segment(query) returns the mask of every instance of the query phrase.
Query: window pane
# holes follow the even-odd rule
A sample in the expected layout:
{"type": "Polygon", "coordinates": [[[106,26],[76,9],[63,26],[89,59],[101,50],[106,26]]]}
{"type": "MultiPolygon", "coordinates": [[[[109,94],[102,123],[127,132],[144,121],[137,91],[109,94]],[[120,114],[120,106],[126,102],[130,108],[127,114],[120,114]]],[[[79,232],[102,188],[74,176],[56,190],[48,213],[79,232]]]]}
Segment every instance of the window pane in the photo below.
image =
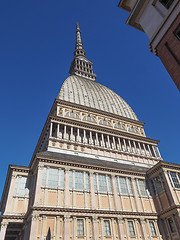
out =
{"type": "Polygon", "coordinates": [[[60,179],[60,188],[64,188],[64,170],[61,170],[60,173],[61,174],[60,179]]]}
{"type": "Polygon", "coordinates": [[[132,190],[131,179],[129,178],[127,178],[127,183],[129,190],[129,194],[133,194],[132,190]]]}
{"type": "Polygon", "coordinates": [[[110,224],[109,220],[104,220],[104,224],[105,236],[111,236],[111,233],[110,224]]]}
{"type": "Polygon", "coordinates": [[[84,185],[83,172],[77,172],[76,170],[75,175],[75,189],[78,190],[83,190],[84,189],[84,185]]]}
{"type": "Polygon", "coordinates": [[[127,195],[128,193],[127,185],[126,180],[126,178],[124,177],[119,177],[120,189],[120,193],[123,194],[127,195]]]}
{"type": "Polygon", "coordinates": [[[173,220],[171,219],[173,218],[169,218],[168,221],[170,229],[172,233],[176,232],[173,220]]]}
{"type": "Polygon", "coordinates": [[[69,171],[69,187],[71,191],[73,187],[73,172],[71,171],[69,171]]]}
{"type": "Polygon", "coordinates": [[[94,191],[97,192],[97,179],[96,174],[93,174],[94,184],[94,191]]]}
{"type": "Polygon", "coordinates": [[[89,175],[86,171],[85,176],[86,186],[86,190],[89,191],[89,175]]]}
{"type": "Polygon", "coordinates": [[[21,177],[20,180],[19,190],[18,195],[20,196],[24,196],[25,194],[26,186],[27,178],[25,177],[21,177]]]}
{"type": "Polygon", "coordinates": [[[146,185],[145,180],[138,179],[138,182],[140,194],[142,196],[147,196],[146,185]]]}
{"type": "Polygon", "coordinates": [[[175,188],[180,188],[180,187],[179,178],[178,180],[177,176],[175,172],[170,172],[170,175],[175,188]]]}
{"type": "Polygon", "coordinates": [[[128,221],[129,232],[130,236],[135,236],[135,232],[134,228],[133,221],[128,221]]]}
{"type": "Polygon", "coordinates": [[[50,168],[49,167],[49,171],[48,186],[50,187],[54,187],[54,188],[58,187],[58,169],[50,168]]]}
{"type": "Polygon", "coordinates": [[[77,236],[84,236],[84,223],[83,219],[77,219],[77,236]]]}
{"type": "Polygon", "coordinates": [[[107,192],[107,188],[106,177],[105,175],[98,174],[98,179],[99,187],[99,191],[106,192],[107,192]]]}
{"type": "Polygon", "coordinates": [[[117,192],[119,193],[119,188],[118,177],[115,177],[116,183],[117,192]]]}
{"type": "Polygon", "coordinates": [[[17,177],[16,180],[14,191],[14,195],[18,194],[17,193],[17,189],[19,180],[19,177],[17,177]]]}
{"type": "Polygon", "coordinates": [[[151,231],[152,236],[156,236],[157,235],[156,232],[155,228],[154,223],[155,222],[151,221],[149,223],[151,231]]]}
{"type": "Polygon", "coordinates": [[[108,182],[108,191],[111,192],[112,192],[111,178],[108,174],[107,178],[108,182]]]}
{"type": "Polygon", "coordinates": [[[160,193],[164,190],[161,180],[160,176],[159,176],[153,179],[153,181],[155,186],[156,194],[160,193]]]}

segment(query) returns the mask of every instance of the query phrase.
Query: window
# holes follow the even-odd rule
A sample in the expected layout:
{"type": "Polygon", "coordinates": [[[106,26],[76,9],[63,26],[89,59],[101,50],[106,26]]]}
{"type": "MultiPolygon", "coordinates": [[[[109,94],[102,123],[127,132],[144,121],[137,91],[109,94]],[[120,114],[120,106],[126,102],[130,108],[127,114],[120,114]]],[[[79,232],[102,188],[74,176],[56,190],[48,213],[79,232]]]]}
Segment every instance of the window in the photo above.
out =
{"type": "Polygon", "coordinates": [[[55,188],[58,187],[58,169],[50,168],[49,169],[49,175],[48,182],[48,186],[51,187],[55,188]]]}
{"type": "Polygon", "coordinates": [[[133,221],[128,221],[128,223],[129,233],[131,237],[135,236],[135,231],[133,223],[133,221]]]}
{"type": "Polygon", "coordinates": [[[47,169],[45,166],[42,173],[42,187],[46,187],[46,182],[47,176],[48,174],[48,178],[47,187],[53,188],[57,188],[59,186],[60,188],[64,188],[64,171],[62,168],[59,172],[59,169],[55,168],[51,168],[47,169]],[[57,181],[59,181],[59,177],[60,179],[60,183],[57,181]],[[60,176],[59,175],[60,173],[60,176]]]}
{"type": "Polygon", "coordinates": [[[20,196],[21,197],[26,195],[26,190],[29,191],[27,187],[27,177],[19,176],[16,178],[16,181],[14,191],[14,195],[20,196]]]}
{"type": "Polygon", "coordinates": [[[156,157],[160,157],[160,156],[157,146],[153,146],[153,147],[156,157]]]}
{"type": "Polygon", "coordinates": [[[155,178],[154,177],[153,181],[155,189],[156,194],[158,194],[164,191],[163,184],[161,180],[161,177],[159,176],[155,178]]]}
{"type": "Polygon", "coordinates": [[[71,191],[73,188],[73,172],[71,171],[69,171],[69,187],[71,191]]]}
{"type": "Polygon", "coordinates": [[[108,182],[108,191],[111,192],[112,192],[111,178],[108,174],[107,178],[108,182]]]}
{"type": "Polygon", "coordinates": [[[171,185],[176,188],[180,188],[180,182],[176,173],[174,172],[170,172],[170,177],[172,181],[173,184],[171,185]]]}
{"type": "Polygon", "coordinates": [[[110,222],[109,220],[104,220],[104,227],[105,235],[106,237],[111,236],[110,222]]]}
{"type": "Polygon", "coordinates": [[[118,123],[116,123],[114,127],[118,129],[126,130],[125,129],[125,128],[122,124],[118,123]]]}
{"type": "Polygon", "coordinates": [[[139,179],[137,181],[138,187],[137,185],[138,191],[140,196],[147,197],[146,185],[145,180],[139,179]]]}
{"type": "Polygon", "coordinates": [[[173,218],[169,218],[168,221],[169,226],[172,233],[176,232],[176,231],[173,220],[171,219],[173,218]]]}
{"type": "Polygon", "coordinates": [[[83,190],[84,189],[83,172],[81,172],[75,171],[75,189],[78,190],[83,190]]]}
{"type": "Polygon", "coordinates": [[[100,122],[99,123],[103,125],[110,126],[112,125],[106,120],[100,120],[100,122]]]}
{"type": "Polygon", "coordinates": [[[99,191],[106,192],[107,192],[107,186],[106,179],[106,175],[102,175],[98,174],[98,179],[99,187],[99,191]]]}
{"type": "Polygon", "coordinates": [[[131,179],[130,178],[122,177],[116,177],[116,182],[117,192],[119,192],[124,195],[133,194],[132,189],[131,183],[131,179]]]}
{"type": "Polygon", "coordinates": [[[160,4],[161,2],[163,6],[164,5],[167,9],[170,7],[174,0],[159,0],[160,4]]]}
{"type": "Polygon", "coordinates": [[[137,129],[133,127],[129,127],[128,130],[129,132],[138,133],[139,133],[137,129]]]}
{"type": "Polygon", "coordinates": [[[82,219],[77,219],[77,236],[80,237],[84,236],[84,220],[82,219]]]}
{"type": "Polygon", "coordinates": [[[97,192],[97,178],[96,174],[93,174],[94,186],[94,191],[97,192]]]}
{"type": "Polygon", "coordinates": [[[89,191],[89,175],[86,171],[85,176],[86,186],[86,190],[89,191]]]}
{"type": "Polygon", "coordinates": [[[154,236],[158,235],[156,233],[155,226],[153,221],[150,221],[149,224],[151,232],[152,237],[153,236],[154,236]]]}
{"type": "Polygon", "coordinates": [[[66,115],[68,117],[79,119],[79,117],[76,113],[72,112],[67,112],[66,115]]]}
{"type": "Polygon", "coordinates": [[[95,119],[92,117],[88,115],[84,117],[83,120],[86,121],[96,123],[95,119]]]}

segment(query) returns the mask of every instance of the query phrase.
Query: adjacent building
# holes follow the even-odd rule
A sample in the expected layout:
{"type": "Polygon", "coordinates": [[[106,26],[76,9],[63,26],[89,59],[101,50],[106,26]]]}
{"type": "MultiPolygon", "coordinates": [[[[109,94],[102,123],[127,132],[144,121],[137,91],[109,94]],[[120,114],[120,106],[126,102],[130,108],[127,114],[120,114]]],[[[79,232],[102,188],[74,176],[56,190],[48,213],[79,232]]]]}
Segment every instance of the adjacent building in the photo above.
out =
{"type": "Polygon", "coordinates": [[[180,90],[180,0],[120,0],[119,7],[124,9],[130,12],[129,16],[126,23],[131,26],[146,33],[149,39],[149,47],[152,52],[159,57],[179,90],[180,90]]]}
{"type": "Polygon", "coordinates": [[[1,213],[0,222],[0,240],[7,240],[121,240],[141,240],[180,239],[180,165],[164,162],[158,148],[158,141],[147,137],[144,131],[144,123],[138,120],[137,116],[131,108],[121,97],[111,90],[95,81],[96,76],[93,72],[92,62],[88,60],[82,43],[79,25],[77,23],[76,36],[76,43],[73,60],[69,71],[70,75],[64,82],[49,114],[31,160],[29,166],[21,166],[9,165],[8,171],[0,206],[1,213]]]}

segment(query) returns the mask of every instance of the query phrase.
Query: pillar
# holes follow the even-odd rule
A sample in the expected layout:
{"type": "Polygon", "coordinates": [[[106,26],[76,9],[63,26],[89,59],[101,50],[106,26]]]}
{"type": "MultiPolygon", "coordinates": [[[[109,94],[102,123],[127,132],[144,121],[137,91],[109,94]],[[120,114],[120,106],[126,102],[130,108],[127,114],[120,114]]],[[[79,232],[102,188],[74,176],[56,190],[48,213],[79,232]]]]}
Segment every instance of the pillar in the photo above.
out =
{"type": "Polygon", "coordinates": [[[148,240],[145,226],[145,219],[140,219],[141,226],[142,236],[144,240],[148,240]]]}
{"type": "Polygon", "coordinates": [[[140,209],[140,204],[139,203],[140,199],[138,198],[138,194],[136,186],[135,179],[134,177],[131,178],[132,182],[132,186],[134,195],[136,208],[139,213],[140,209]]]}
{"type": "Polygon", "coordinates": [[[94,185],[93,172],[90,172],[90,191],[91,203],[91,207],[92,209],[96,209],[96,203],[95,198],[94,185]]]}
{"type": "Polygon", "coordinates": [[[64,229],[63,234],[64,232],[63,236],[64,234],[63,239],[65,240],[69,240],[70,236],[70,216],[69,215],[65,215],[64,218],[64,229]]]}
{"type": "Polygon", "coordinates": [[[41,192],[42,180],[42,174],[44,167],[44,166],[39,165],[37,171],[36,185],[35,194],[34,205],[39,205],[40,203],[41,192]]]}
{"type": "Polygon", "coordinates": [[[5,240],[5,237],[8,224],[7,222],[2,222],[1,225],[0,234],[0,238],[1,240],[5,240]]]}
{"type": "Polygon", "coordinates": [[[55,240],[59,240],[60,224],[60,218],[58,215],[56,218],[56,229],[55,240]]]}
{"type": "Polygon", "coordinates": [[[104,240],[104,225],[103,227],[104,222],[103,218],[100,218],[101,232],[101,240],[104,240]]]}
{"type": "Polygon", "coordinates": [[[66,168],[65,171],[65,183],[64,187],[65,185],[64,190],[64,203],[65,207],[69,207],[70,196],[69,187],[69,168],[66,168]]]}
{"type": "Polygon", "coordinates": [[[39,239],[44,240],[45,224],[46,217],[44,214],[42,217],[42,225],[41,234],[41,238],[39,239]]]}
{"type": "Polygon", "coordinates": [[[33,214],[31,219],[31,223],[30,230],[29,240],[33,240],[37,238],[37,233],[38,221],[39,215],[37,214],[33,214]]]}
{"type": "Polygon", "coordinates": [[[124,240],[124,232],[122,222],[123,220],[120,216],[118,219],[118,236],[120,240],[124,240]]]}
{"type": "Polygon", "coordinates": [[[92,217],[93,232],[93,240],[98,240],[99,239],[98,235],[99,237],[98,226],[97,217],[95,216],[92,217]]]}

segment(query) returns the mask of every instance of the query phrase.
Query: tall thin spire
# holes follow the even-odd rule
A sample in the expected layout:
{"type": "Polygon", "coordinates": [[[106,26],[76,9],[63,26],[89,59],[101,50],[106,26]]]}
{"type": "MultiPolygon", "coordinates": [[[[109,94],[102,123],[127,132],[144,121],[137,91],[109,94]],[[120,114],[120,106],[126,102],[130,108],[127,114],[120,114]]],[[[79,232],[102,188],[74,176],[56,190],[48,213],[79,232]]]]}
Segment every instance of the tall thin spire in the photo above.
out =
{"type": "Polygon", "coordinates": [[[76,28],[76,41],[74,54],[74,58],[71,64],[70,70],[69,71],[70,75],[76,75],[81,76],[88,79],[93,80],[97,79],[96,78],[96,76],[93,72],[92,62],[91,62],[86,58],[86,54],[83,45],[81,35],[80,26],[79,28],[79,23],[77,23],[76,28]]]}

